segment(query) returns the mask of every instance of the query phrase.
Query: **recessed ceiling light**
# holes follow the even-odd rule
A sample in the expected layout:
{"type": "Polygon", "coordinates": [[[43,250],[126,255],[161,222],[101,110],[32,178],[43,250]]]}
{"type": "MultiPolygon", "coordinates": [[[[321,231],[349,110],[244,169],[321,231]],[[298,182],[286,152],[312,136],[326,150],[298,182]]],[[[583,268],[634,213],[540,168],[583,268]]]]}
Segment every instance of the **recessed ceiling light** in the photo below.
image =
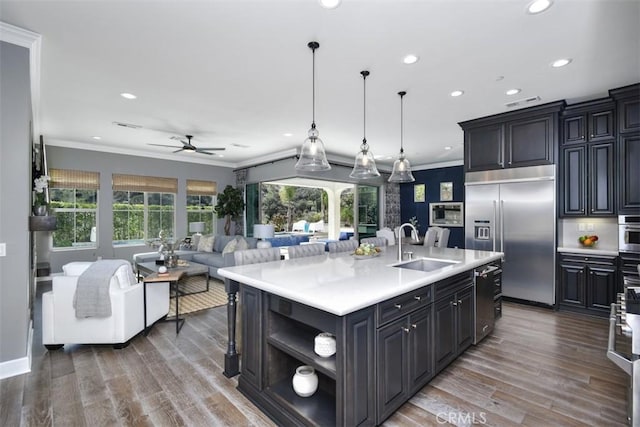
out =
{"type": "Polygon", "coordinates": [[[517,94],[521,92],[521,89],[515,88],[511,89],[510,89],[505,92],[507,96],[508,95],[513,95],[517,94]]]}
{"type": "Polygon", "coordinates": [[[93,136],[92,138],[95,140],[99,140],[102,138],[99,136],[93,136]]]}
{"type": "Polygon", "coordinates": [[[222,154],[218,154],[219,157],[224,157],[224,155],[222,154]]]}
{"type": "Polygon", "coordinates": [[[341,0],[319,0],[320,5],[324,8],[329,9],[333,9],[337,7],[341,4],[341,0]]]}
{"type": "Polygon", "coordinates": [[[288,137],[290,137],[294,135],[291,133],[284,133],[283,136],[288,137]]]}
{"type": "Polygon", "coordinates": [[[445,145],[444,150],[450,150],[453,148],[450,146],[446,146],[445,145]]]}
{"type": "Polygon", "coordinates": [[[559,59],[553,62],[551,65],[555,68],[563,67],[567,65],[572,62],[572,59],[568,58],[562,58],[564,59],[559,59]]]}
{"type": "Polygon", "coordinates": [[[416,63],[419,59],[418,55],[410,54],[408,55],[406,55],[403,59],[403,63],[406,64],[412,64],[416,63]]]}
{"type": "Polygon", "coordinates": [[[130,99],[136,99],[137,97],[136,95],[129,93],[122,93],[120,94],[123,98],[130,99]]]}
{"type": "Polygon", "coordinates": [[[528,4],[527,9],[527,13],[532,14],[537,14],[542,12],[546,10],[552,5],[553,1],[551,0],[535,0],[528,4]]]}
{"type": "Polygon", "coordinates": [[[458,97],[464,94],[464,91],[460,90],[455,90],[450,93],[450,96],[454,97],[458,97]]]}

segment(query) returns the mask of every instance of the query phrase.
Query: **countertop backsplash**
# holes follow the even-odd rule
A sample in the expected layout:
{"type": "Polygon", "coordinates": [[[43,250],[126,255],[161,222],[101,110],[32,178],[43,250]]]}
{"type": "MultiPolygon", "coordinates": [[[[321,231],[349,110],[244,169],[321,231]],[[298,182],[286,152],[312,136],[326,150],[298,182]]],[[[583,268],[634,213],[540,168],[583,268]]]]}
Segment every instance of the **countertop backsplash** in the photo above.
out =
{"type": "Polygon", "coordinates": [[[591,249],[581,246],[578,240],[580,236],[587,235],[598,235],[598,243],[591,248],[598,250],[618,252],[618,228],[617,217],[611,218],[600,218],[560,219],[558,223],[558,247],[566,249],[576,248],[577,249],[591,249]]]}

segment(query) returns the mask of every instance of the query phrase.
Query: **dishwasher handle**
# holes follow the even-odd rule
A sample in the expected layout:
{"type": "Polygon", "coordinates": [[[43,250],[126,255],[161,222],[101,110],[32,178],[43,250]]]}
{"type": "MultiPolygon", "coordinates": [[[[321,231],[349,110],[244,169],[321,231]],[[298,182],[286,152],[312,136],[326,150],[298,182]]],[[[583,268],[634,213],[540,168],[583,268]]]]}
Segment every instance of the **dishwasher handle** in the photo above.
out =
{"type": "Polygon", "coordinates": [[[617,321],[616,314],[616,304],[612,302],[609,323],[610,321],[609,329],[607,357],[615,364],[621,369],[629,375],[633,374],[632,373],[632,366],[633,362],[615,351],[615,330],[617,321]]]}
{"type": "Polygon", "coordinates": [[[488,266],[488,267],[481,271],[474,271],[474,276],[477,277],[481,276],[484,277],[488,274],[493,272],[499,269],[499,267],[497,266],[488,266]]]}

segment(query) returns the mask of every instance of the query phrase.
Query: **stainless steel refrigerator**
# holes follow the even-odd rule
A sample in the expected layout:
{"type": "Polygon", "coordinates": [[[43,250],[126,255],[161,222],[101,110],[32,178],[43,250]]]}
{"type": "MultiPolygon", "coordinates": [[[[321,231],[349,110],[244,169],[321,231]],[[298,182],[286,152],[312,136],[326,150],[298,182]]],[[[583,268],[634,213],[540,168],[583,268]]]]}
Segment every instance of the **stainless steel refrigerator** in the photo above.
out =
{"type": "Polygon", "coordinates": [[[465,247],[471,249],[504,252],[502,284],[503,296],[551,305],[555,303],[556,210],[555,201],[555,166],[538,166],[494,171],[466,173],[465,180],[465,247]]]}

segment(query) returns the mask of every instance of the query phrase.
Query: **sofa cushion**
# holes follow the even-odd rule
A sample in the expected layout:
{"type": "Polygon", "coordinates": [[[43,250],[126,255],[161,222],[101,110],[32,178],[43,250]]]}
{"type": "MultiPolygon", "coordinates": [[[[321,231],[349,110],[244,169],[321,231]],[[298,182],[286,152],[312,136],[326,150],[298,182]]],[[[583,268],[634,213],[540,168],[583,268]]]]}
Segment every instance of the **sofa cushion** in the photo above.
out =
{"type": "Polygon", "coordinates": [[[224,267],[224,260],[223,256],[219,253],[197,253],[193,255],[192,260],[194,262],[218,268],[224,267]]]}
{"type": "Polygon", "coordinates": [[[215,240],[214,241],[214,245],[213,249],[215,253],[216,252],[222,253],[227,244],[231,241],[235,239],[236,236],[218,235],[217,235],[215,240]]]}
{"type": "Polygon", "coordinates": [[[64,275],[69,276],[79,276],[93,263],[90,261],[86,262],[71,262],[66,264],[62,267],[64,275]]]}
{"type": "Polygon", "coordinates": [[[131,264],[121,266],[116,270],[115,275],[118,281],[119,287],[124,289],[137,283],[131,264]]]}
{"type": "Polygon", "coordinates": [[[202,236],[201,236],[198,242],[197,251],[204,252],[213,252],[214,244],[216,236],[214,235],[204,235],[202,236]]]}

